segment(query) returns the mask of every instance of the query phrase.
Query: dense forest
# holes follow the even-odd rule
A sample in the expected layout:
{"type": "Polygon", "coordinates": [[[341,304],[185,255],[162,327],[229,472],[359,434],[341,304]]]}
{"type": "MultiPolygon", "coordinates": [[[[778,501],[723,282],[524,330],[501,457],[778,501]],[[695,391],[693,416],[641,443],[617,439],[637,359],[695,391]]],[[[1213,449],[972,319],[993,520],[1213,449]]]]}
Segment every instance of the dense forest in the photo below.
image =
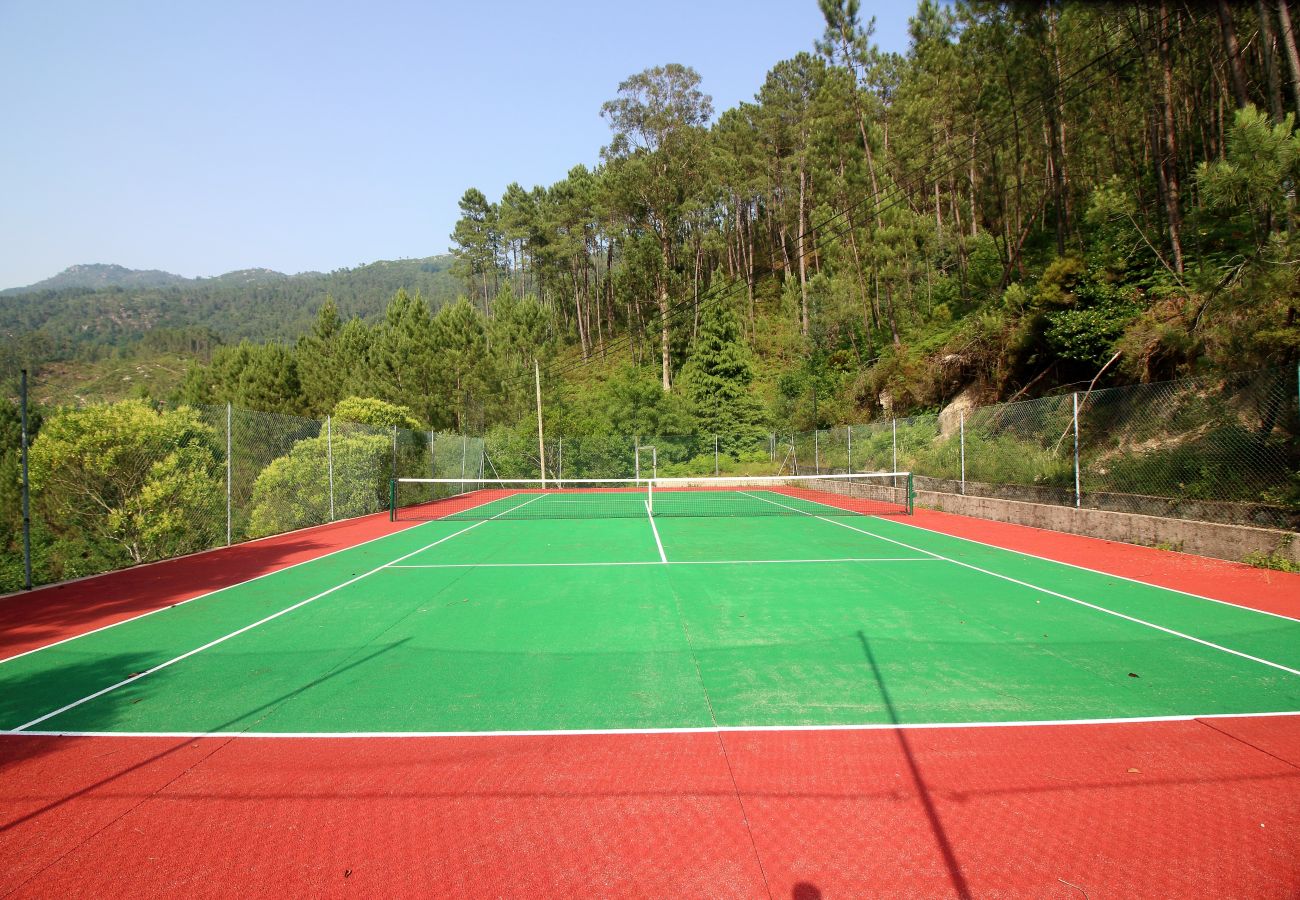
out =
{"type": "Polygon", "coordinates": [[[611,131],[595,168],[577,165],[548,187],[510,184],[496,200],[469,186],[461,198],[450,258],[380,264],[318,276],[58,289],[0,297],[6,377],[19,366],[123,352],[179,352],[193,362],[162,399],[322,418],[358,397],[394,404],[416,427],[472,434],[531,429],[533,360],[540,362],[548,430],[562,435],[719,433],[737,455],[777,430],[807,430],[940,409],[958,398],[975,403],[1043,396],[1068,390],[1295,364],[1300,360],[1295,189],[1300,170],[1300,59],[1288,0],[1208,3],[1162,0],[1140,4],[921,2],[905,55],[881,51],[857,0],[818,0],[826,27],[805,52],[774,64],[750,102],[716,111],[695,69],[675,62],[628,75],[598,111],[611,131]]]}
{"type": "Polygon", "coordinates": [[[186,384],[190,399],[231,399],[285,411],[318,412],[348,393],[368,393],[408,406],[433,427],[477,430],[518,420],[534,354],[546,368],[553,401],[571,412],[567,430],[650,427],[653,423],[609,420],[631,395],[641,418],[673,418],[680,429],[693,427],[689,367],[705,309],[723,305],[738,318],[752,363],[754,415],[801,429],[938,406],[963,391],[980,400],[1037,395],[1077,383],[1156,380],[1203,369],[1254,367],[1293,361],[1300,345],[1294,231],[1300,65],[1287,3],[1016,4],[923,2],[915,13],[907,55],[880,52],[855,0],[820,0],[827,27],[807,51],[773,66],[751,103],[716,112],[694,69],[673,63],[631,75],[600,110],[611,131],[598,168],[575,167],[558,183],[527,189],[512,183],[496,201],[469,187],[452,240],[462,299],[449,305],[407,292],[395,296],[381,322],[350,321],[340,303],[322,309],[311,332],[295,344],[245,345],[221,349],[186,384]]]}

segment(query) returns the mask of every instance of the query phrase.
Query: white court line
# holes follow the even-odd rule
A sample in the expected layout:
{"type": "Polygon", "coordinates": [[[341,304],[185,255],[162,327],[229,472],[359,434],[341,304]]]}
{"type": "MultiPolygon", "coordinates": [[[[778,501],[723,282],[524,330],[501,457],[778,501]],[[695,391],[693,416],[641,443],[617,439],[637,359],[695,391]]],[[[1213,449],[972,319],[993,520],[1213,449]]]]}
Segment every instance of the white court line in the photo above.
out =
{"type": "Polygon", "coordinates": [[[30,727],[41,723],[126,685],[130,684],[253,629],[387,568],[392,564],[409,558],[480,526],[491,520],[528,504],[537,499],[530,500],[502,512],[492,517],[475,522],[469,526],[359,575],[201,646],[125,679],[14,728],[12,732],[23,732],[30,727]]]}
{"type": "MultiPolygon", "coordinates": [[[[1010,552],[1029,558],[1056,564],[1095,574],[1118,579],[1149,587],[1153,587],[1201,600],[1292,622],[1300,621],[1296,617],[1238,604],[1233,602],[1214,598],[1110,572],[1031,553],[933,529],[907,522],[890,520],[896,524],[922,531],[928,534],[936,534],[984,547],[1010,552]]],[[[1044,530],[1031,526],[1019,526],[1039,531],[1044,530]]]]}
{"type": "MultiPolygon", "coordinates": [[[[356,544],[351,545],[277,569],[183,600],[165,605],[148,611],[83,632],[1,659],[0,665],[44,650],[124,624],[136,621],[151,615],[215,595],[294,568],[321,560],[333,555],[362,547],[380,540],[395,537],[421,527],[421,525],[416,525],[409,528],[384,534],[356,544]]],[[[163,560],[149,565],[156,565],[173,560],[163,560]]],[[[100,575],[93,575],[86,578],[100,577],[100,575]]],[[[310,526],[315,529],[323,526],[310,526]]],[[[274,535],[270,537],[279,537],[283,535],[274,535]]],[[[270,540],[267,538],[259,540],[270,540]]]]}
{"type": "Polygon", "coordinates": [[[535,563],[468,563],[446,564],[406,564],[389,566],[394,569],[494,568],[597,567],[656,566],[665,564],[679,566],[714,565],[768,565],[791,564],[860,563],[893,562],[937,562],[944,561],[929,557],[910,557],[878,558],[863,558],[772,559],[760,560],[677,560],[660,562],[652,561],[570,562],[535,563]]]}
{"type": "MultiPolygon", "coordinates": [[[[429,519],[419,524],[397,531],[389,532],[359,543],[351,545],[243,580],[181,601],[164,605],[148,611],[83,632],[7,657],[0,659],[0,665],[42,651],[167,610],[215,595],[331,556],[418,529],[432,521],[456,521],[448,519],[429,519]]],[[[267,541],[293,534],[327,527],[337,523],[327,523],[323,525],[317,525],[243,542],[239,546],[267,541]]],[[[162,560],[135,568],[144,569],[187,557],[177,557],[170,560],[162,560]]],[[[113,573],[109,572],[73,580],[82,581],[113,573]]],[[[203,551],[187,556],[197,556],[230,548],[218,548],[217,551],[203,551]]],[[[8,597],[27,596],[22,594],[13,594],[8,597]]]]}
{"type": "Polygon", "coordinates": [[[1049,720],[1018,720],[982,722],[883,723],[811,725],[758,725],[584,729],[466,731],[300,732],[212,731],[208,732],[0,731],[0,736],[88,737],[127,738],[191,738],[302,739],[537,737],[745,733],[757,733],[961,729],[1113,725],[1300,716],[1300,711],[1287,710],[1271,712],[1228,713],[1049,720]]]}
{"type": "Polygon", "coordinates": [[[668,560],[665,553],[664,549],[651,508],[648,501],[645,506],[647,513],[647,517],[651,526],[662,564],[668,564],[668,560]]]}
{"type": "Polygon", "coordinates": [[[1240,651],[1101,606],[990,570],[964,562],[826,517],[813,514],[752,494],[745,495],[798,512],[804,515],[919,552],[925,553],[968,569],[979,572],[1125,620],[1138,624],[1295,675],[1300,676],[1300,670],[1240,651]]]}

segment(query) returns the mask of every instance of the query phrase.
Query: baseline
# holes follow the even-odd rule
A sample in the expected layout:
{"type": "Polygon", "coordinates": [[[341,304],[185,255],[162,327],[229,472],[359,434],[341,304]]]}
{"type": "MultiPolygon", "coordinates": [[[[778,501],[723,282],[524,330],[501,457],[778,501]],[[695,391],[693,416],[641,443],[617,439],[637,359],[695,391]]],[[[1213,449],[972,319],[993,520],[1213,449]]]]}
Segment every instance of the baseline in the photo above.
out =
{"type": "Polygon", "coordinates": [[[368,739],[500,737],[752,733],[876,731],[894,731],[940,729],[1028,728],[1050,726],[1088,726],[1217,720],[1300,717],[1300,710],[1262,712],[1195,714],[1048,720],[1001,720],[984,722],[874,723],[801,725],[726,725],[593,729],[450,731],[303,732],[201,731],[130,732],[120,731],[0,730],[0,736],[162,738],[189,738],[220,737],[255,739],[310,739],[343,738],[368,739]]]}

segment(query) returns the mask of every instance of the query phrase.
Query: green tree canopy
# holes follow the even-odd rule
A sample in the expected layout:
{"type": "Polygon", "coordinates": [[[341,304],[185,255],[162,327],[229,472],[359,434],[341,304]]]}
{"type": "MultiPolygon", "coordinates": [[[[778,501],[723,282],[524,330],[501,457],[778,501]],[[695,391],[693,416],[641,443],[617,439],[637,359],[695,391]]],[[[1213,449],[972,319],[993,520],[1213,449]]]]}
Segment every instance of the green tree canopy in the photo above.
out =
{"type": "Polygon", "coordinates": [[[129,400],[114,404],[62,411],[48,418],[31,449],[30,465],[33,494],[43,518],[56,538],[54,577],[68,577],[104,568],[102,562],[118,565],[143,562],[206,549],[224,540],[225,531],[223,470],[218,435],[189,407],[159,412],[143,401],[129,400]]]}

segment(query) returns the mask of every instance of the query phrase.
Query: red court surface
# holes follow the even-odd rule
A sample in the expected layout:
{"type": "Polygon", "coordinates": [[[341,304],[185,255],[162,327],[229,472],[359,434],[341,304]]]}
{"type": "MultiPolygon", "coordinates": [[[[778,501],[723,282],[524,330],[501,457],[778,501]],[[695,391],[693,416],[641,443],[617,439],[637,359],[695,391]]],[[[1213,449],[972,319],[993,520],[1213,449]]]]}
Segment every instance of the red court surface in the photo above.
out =
{"type": "MultiPolygon", "coordinates": [[[[1123,898],[1184,896],[1288,898],[1300,897],[1300,715],[1042,726],[406,738],[110,737],[80,738],[0,734],[0,897],[327,896],[474,896],[943,897],[1123,898]]],[[[1,658],[389,532],[387,519],[373,517],[0,600],[1,658]]],[[[1300,578],[1177,554],[918,510],[915,525],[1300,618],[1300,578]]]]}

